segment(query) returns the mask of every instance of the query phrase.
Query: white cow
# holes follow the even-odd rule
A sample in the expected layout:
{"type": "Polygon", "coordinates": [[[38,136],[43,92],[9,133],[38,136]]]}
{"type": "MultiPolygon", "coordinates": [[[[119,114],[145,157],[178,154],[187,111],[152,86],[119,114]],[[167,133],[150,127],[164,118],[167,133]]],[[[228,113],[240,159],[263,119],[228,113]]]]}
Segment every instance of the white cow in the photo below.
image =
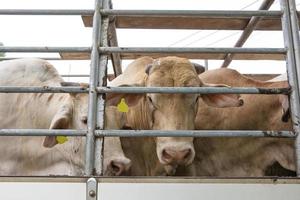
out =
{"type": "MultiPolygon", "coordinates": [[[[83,175],[84,163],[85,137],[69,137],[67,142],[59,145],[56,136],[38,137],[8,137],[0,137],[0,175],[47,175],[51,174],[60,175],[83,175]]],[[[87,122],[88,94],[48,93],[30,93],[26,94],[18,93],[0,93],[0,128],[4,129],[8,128],[39,129],[86,129],[87,122]]],[[[63,80],[59,75],[54,67],[46,61],[39,59],[16,59],[18,60],[4,61],[0,62],[0,86],[59,86],[63,80]]],[[[105,138],[104,147],[104,165],[105,175],[120,175],[130,169],[131,161],[124,155],[119,138],[105,138]]],[[[110,108],[107,108],[106,115],[108,119],[105,125],[107,129],[117,129],[122,127],[122,114],[118,113],[111,114],[110,108]]],[[[121,96],[108,95],[108,99],[113,99],[115,104],[121,96]]],[[[113,101],[108,100],[108,105],[113,101]]]]}

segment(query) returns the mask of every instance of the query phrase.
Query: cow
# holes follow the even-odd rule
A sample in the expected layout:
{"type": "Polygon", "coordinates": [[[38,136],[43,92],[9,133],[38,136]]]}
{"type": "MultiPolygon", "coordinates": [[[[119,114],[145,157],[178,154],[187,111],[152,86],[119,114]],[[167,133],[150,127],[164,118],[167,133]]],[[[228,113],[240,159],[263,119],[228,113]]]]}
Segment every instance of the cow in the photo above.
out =
{"type": "MultiPolygon", "coordinates": [[[[238,95],[232,94],[209,95],[189,94],[167,94],[151,93],[140,96],[137,105],[131,107],[126,115],[126,126],[135,129],[172,130],[194,130],[194,121],[198,106],[198,99],[202,99],[207,105],[217,107],[223,107],[242,106],[242,101],[238,95]]],[[[132,62],[121,75],[117,77],[111,82],[110,86],[120,86],[124,85],[146,87],[197,87],[210,86],[202,81],[198,76],[196,71],[197,65],[193,65],[188,59],[171,56],[155,59],[148,57],[142,57],[132,62]]],[[[134,154],[134,152],[130,153],[131,149],[135,145],[130,145],[130,141],[132,142],[138,140],[143,143],[142,148],[146,148],[147,143],[153,143],[153,139],[146,138],[142,139],[125,139],[127,144],[129,148],[126,155],[132,155],[131,159],[137,159],[139,163],[144,162],[148,171],[146,174],[152,174],[151,169],[158,158],[158,164],[162,164],[167,175],[171,175],[175,172],[178,165],[182,166],[186,166],[192,163],[195,155],[192,137],[156,137],[155,140],[156,147],[154,149],[149,147],[151,158],[154,162],[149,162],[149,156],[140,156],[139,160],[134,154]],[[155,150],[157,155],[154,154],[155,150]]],[[[145,175],[144,171],[139,169],[135,170],[132,171],[139,171],[133,175],[145,175]]],[[[217,87],[226,86],[225,85],[213,85],[217,87]]]]}
{"type": "MultiPolygon", "coordinates": [[[[196,156],[193,165],[188,169],[177,169],[177,175],[206,176],[263,176],[268,167],[277,162],[283,167],[290,170],[295,171],[295,161],[294,144],[293,139],[285,138],[198,138],[194,141],[196,156]]],[[[242,94],[241,97],[244,101],[244,106],[237,108],[214,108],[206,106],[202,100],[199,101],[198,112],[195,121],[195,128],[201,130],[275,130],[273,131],[287,130],[292,131],[292,124],[289,118],[289,110],[288,97],[285,95],[254,95],[242,94]]],[[[208,83],[225,84],[234,87],[250,87],[273,88],[279,88],[288,87],[287,81],[266,82],[253,80],[242,75],[236,71],[231,69],[221,68],[223,69],[210,70],[199,75],[202,80],[208,83]]]]}
{"type": "MultiPolygon", "coordinates": [[[[47,175],[51,174],[60,175],[83,175],[84,161],[85,137],[68,137],[68,141],[64,143],[55,136],[38,137],[4,136],[0,138],[0,175],[47,175]]],[[[31,93],[27,94],[17,93],[0,93],[0,129],[12,128],[33,129],[87,129],[87,122],[88,94],[78,93],[79,94],[59,93],[31,93]]],[[[32,58],[5,61],[0,62],[0,86],[62,86],[63,80],[56,70],[51,64],[44,60],[32,58]]],[[[124,155],[119,138],[105,138],[104,143],[104,175],[121,175],[130,169],[131,161],[124,155]]],[[[107,95],[106,114],[105,128],[110,129],[116,129],[121,128],[124,117],[122,113],[116,113],[110,106],[114,105],[119,101],[118,97],[127,99],[126,95],[117,95],[111,94],[107,95]]],[[[87,87],[87,84],[81,84],[82,87],[87,87]]]]}

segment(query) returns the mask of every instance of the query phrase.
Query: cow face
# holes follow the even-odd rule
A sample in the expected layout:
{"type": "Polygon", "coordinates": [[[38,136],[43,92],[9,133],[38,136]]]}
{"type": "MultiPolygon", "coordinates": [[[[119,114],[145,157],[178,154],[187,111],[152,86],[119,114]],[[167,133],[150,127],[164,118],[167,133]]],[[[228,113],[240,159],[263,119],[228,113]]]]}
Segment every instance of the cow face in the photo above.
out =
{"type": "MultiPolygon", "coordinates": [[[[63,105],[59,108],[50,125],[50,129],[71,129],[86,130],[87,126],[88,100],[88,94],[67,94],[67,98],[64,98],[63,105]]],[[[131,162],[124,154],[120,141],[120,137],[114,137],[110,138],[104,138],[104,167],[104,175],[115,176],[121,175],[127,172],[131,166],[131,162]]],[[[105,125],[105,129],[118,129],[122,128],[123,121],[122,113],[117,112],[113,111],[116,109],[109,107],[106,110],[105,114],[107,118],[105,125]]],[[[44,141],[44,146],[49,148],[55,146],[58,142],[55,136],[47,136],[44,141]]],[[[81,153],[84,154],[84,144],[80,147],[81,149],[81,153]]],[[[108,102],[107,105],[114,105],[113,102],[108,102]]]]}
{"type": "MultiPolygon", "coordinates": [[[[164,94],[154,93],[152,94],[147,94],[145,102],[149,109],[150,127],[156,130],[190,130],[194,129],[194,122],[198,106],[198,99],[201,98],[209,105],[219,107],[236,106],[240,106],[241,102],[238,95],[231,95],[217,94],[209,95],[189,94],[164,94]]],[[[195,87],[208,86],[200,80],[192,63],[190,63],[188,59],[173,57],[166,57],[154,61],[146,70],[147,75],[145,86],[148,87],[195,87]]],[[[156,149],[158,158],[161,163],[164,164],[167,172],[172,174],[177,165],[187,165],[191,164],[194,158],[195,154],[193,143],[193,138],[189,137],[156,137],[156,149]]]]}

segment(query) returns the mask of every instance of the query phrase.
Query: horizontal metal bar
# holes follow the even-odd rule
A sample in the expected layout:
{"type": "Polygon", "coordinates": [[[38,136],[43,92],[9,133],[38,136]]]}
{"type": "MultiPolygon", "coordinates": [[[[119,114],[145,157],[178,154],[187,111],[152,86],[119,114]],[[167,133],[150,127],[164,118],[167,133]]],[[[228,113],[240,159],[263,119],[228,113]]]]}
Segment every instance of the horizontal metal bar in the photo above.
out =
{"type": "Polygon", "coordinates": [[[289,88],[261,88],[247,87],[243,88],[235,87],[184,87],[106,87],[108,88],[102,87],[98,87],[97,90],[100,93],[184,93],[205,94],[216,94],[220,93],[227,94],[289,94],[290,90],[289,88]]]}
{"type": "Polygon", "coordinates": [[[35,87],[17,86],[0,86],[0,93],[88,93],[88,88],[78,87],[39,87],[35,87]]]}
{"type": "MultiPolygon", "coordinates": [[[[151,48],[143,47],[99,47],[100,53],[217,53],[245,53],[268,54],[276,54],[280,53],[285,54],[287,49],[283,48],[236,48],[195,48],[161,47],[149,47],[151,48]]],[[[4,46],[0,46],[0,52],[90,52],[92,48],[88,47],[32,47],[4,46]]]]}
{"type": "Polygon", "coordinates": [[[50,129],[52,130],[44,129],[0,129],[0,136],[86,136],[87,132],[86,130],[81,130],[63,129],[50,129]]]}
{"type": "Polygon", "coordinates": [[[285,54],[287,49],[283,48],[242,48],[238,47],[232,48],[192,48],[170,47],[149,47],[151,48],[143,47],[101,47],[99,48],[101,53],[217,53],[243,53],[270,54],[276,54],[280,53],[285,54]]]}
{"type": "Polygon", "coordinates": [[[163,137],[278,137],[282,138],[283,137],[294,138],[297,136],[293,132],[289,131],[274,131],[242,130],[169,130],[171,131],[163,130],[96,130],[96,136],[107,137],[163,137]]]}
{"type": "MultiPolygon", "coordinates": [[[[289,137],[293,138],[297,136],[291,131],[276,131],[240,130],[168,130],[107,130],[96,130],[96,136],[101,137],[289,137]]],[[[0,129],[0,136],[47,136],[51,135],[56,136],[86,136],[87,130],[58,129],[49,130],[47,129],[0,129]]]]}
{"type": "Polygon", "coordinates": [[[87,77],[91,76],[87,74],[88,75],[79,74],[81,75],[75,74],[64,75],[66,74],[60,76],[63,77],[87,77]]]}
{"type": "Polygon", "coordinates": [[[255,16],[260,17],[279,17],[283,14],[282,13],[281,11],[274,11],[258,10],[250,11],[228,10],[114,10],[104,9],[100,11],[102,15],[124,16],[156,16],[154,17],[161,16],[169,16],[176,17],[174,16],[183,17],[191,16],[198,17],[229,17],[242,18],[255,16]]]}
{"type": "MultiPolygon", "coordinates": [[[[233,88],[227,87],[97,87],[97,92],[100,93],[160,93],[165,93],[169,94],[173,93],[180,94],[187,94],[191,93],[196,94],[216,94],[220,93],[225,94],[290,94],[290,88],[261,88],[247,87],[243,88],[239,87],[231,87],[233,88]]],[[[0,86],[0,93],[88,93],[90,89],[82,87],[33,87],[17,86],[19,87],[11,86],[0,86]]]]}
{"type": "Polygon", "coordinates": [[[0,52],[89,52],[91,51],[91,47],[46,47],[48,46],[40,47],[39,47],[34,46],[30,47],[12,46],[0,46],[0,52]]]}
{"type": "Polygon", "coordinates": [[[76,9],[72,10],[68,9],[58,9],[60,10],[54,9],[56,10],[52,9],[0,9],[0,15],[92,15],[94,12],[94,10],[90,9],[86,9],[80,10],[76,9]]]}

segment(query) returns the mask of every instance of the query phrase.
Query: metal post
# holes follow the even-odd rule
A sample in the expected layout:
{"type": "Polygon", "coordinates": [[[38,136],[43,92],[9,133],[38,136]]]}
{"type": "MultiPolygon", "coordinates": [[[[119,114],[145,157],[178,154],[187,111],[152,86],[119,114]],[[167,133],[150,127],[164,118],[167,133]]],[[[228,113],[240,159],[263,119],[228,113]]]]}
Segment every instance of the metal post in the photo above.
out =
{"type": "Polygon", "coordinates": [[[96,126],[96,120],[97,100],[97,93],[96,89],[98,82],[98,74],[97,74],[99,66],[99,51],[98,49],[100,45],[101,22],[102,20],[100,10],[102,7],[102,0],[95,0],[95,10],[93,18],[93,33],[92,50],[91,55],[90,78],[89,102],[88,115],[88,131],[86,139],[86,146],[85,169],[85,173],[88,177],[93,174],[94,162],[95,137],[94,133],[96,126]]]}
{"type": "MultiPolygon", "coordinates": [[[[103,167],[103,137],[98,137],[96,138],[95,149],[95,161],[94,165],[95,171],[95,175],[102,175],[103,167]]],[[[96,119],[97,129],[103,130],[104,128],[105,106],[105,101],[103,97],[103,95],[98,95],[97,100],[97,115],[96,119]]],[[[97,75],[98,75],[99,85],[101,86],[105,86],[106,84],[107,66],[108,60],[108,56],[106,55],[101,55],[100,58],[100,66],[97,75]]],[[[109,17],[105,16],[107,17],[103,17],[102,23],[101,34],[101,46],[107,47],[108,45],[108,35],[109,17]]],[[[108,0],[103,0],[103,8],[109,8],[109,4],[108,0]]]]}
{"type": "MultiPolygon", "coordinates": [[[[294,131],[298,134],[300,133],[300,123],[299,119],[300,115],[299,95],[299,91],[297,73],[297,69],[294,48],[293,41],[293,37],[289,10],[288,1],[286,0],[281,0],[280,2],[282,12],[283,10],[282,21],[282,31],[283,29],[285,47],[287,48],[287,68],[288,80],[292,90],[290,97],[291,114],[292,118],[294,131]]],[[[298,177],[300,174],[300,152],[297,144],[296,147],[296,157],[297,171],[298,177]]]]}
{"type": "MultiPolygon", "coordinates": [[[[252,16],[247,25],[243,31],[240,37],[236,43],[234,47],[242,47],[253,31],[258,23],[260,21],[261,17],[252,16]]],[[[224,61],[221,66],[221,68],[224,68],[228,66],[231,62],[234,56],[234,54],[227,54],[225,57],[224,61]]],[[[259,10],[268,10],[271,6],[273,4],[274,0],[265,0],[260,7],[259,10]]]]}
{"type": "Polygon", "coordinates": [[[205,71],[209,70],[208,69],[208,64],[209,66],[208,61],[207,59],[205,60],[204,61],[205,65],[204,63],[205,71]]]}
{"type": "MultiPolygon", "coordinates": [[[[300,89],[300,79],[299,81],[300,75],[300,46],[299,33],[298,18],[295,1],[293,0],[289,0],[288,3],[290,13],[291,23],[292,32],[293,38],[293,43],[295,59],[296,64],[296,68],[297,74],[296,74],[298,82],[298,89],[300,89]]],[[[296,138],[295,143],[296,156],[297,164],[297,175],[300,176],[300,138],[299,134],[296,138]]]]}

